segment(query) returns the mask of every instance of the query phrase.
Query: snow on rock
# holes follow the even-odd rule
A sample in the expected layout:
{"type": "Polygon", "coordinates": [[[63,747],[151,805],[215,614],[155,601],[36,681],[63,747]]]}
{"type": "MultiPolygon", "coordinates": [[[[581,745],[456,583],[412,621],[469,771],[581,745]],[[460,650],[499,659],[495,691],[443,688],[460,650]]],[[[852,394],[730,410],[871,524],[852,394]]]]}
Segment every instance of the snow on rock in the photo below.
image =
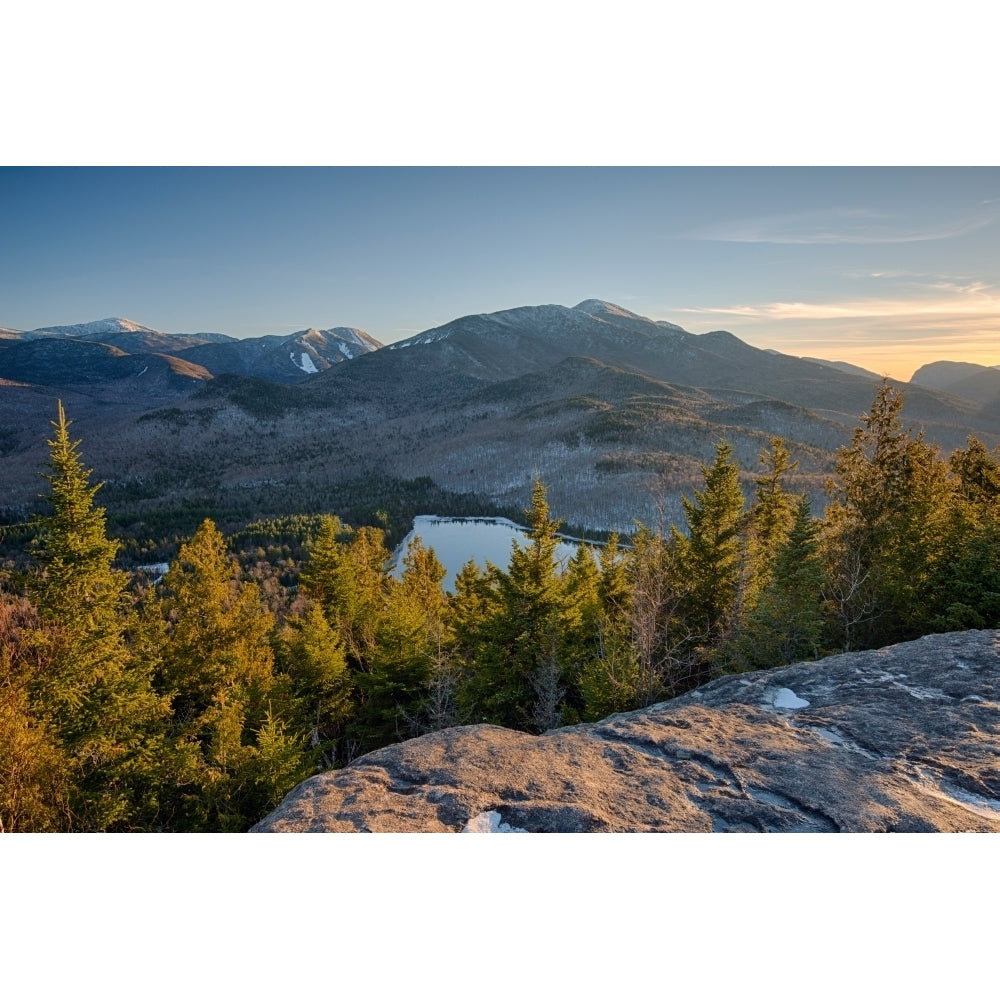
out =
{"type": "Polygon", "coordinates": [[[313,374],[319,371],[310,355],[305,352],[301,352],[301,362],[297,361],[293,352],[290,356],[293,363],[297,367],[308,374],[313,374]]]}
{"type": "Polygon", "coordinates": [[[487,811],[471,818],[461,832],[466,833],[527,833],[525,829],[511,826],[507,823],[502,821],[500,813],[496,811],[487,811]]]}
{"type": "Polygon", "coordinates": [[[124,318],[113,317],[86,323],[45,327],[31,332],[36,333],[51,333],[74,337],[83,337],[124,333],[144,333],[151,334],[161,332],[124,318]]]}
{"type": "Polygon", "coordinates": [[[372,752],[343,767],[312,776],[287,794],[278,809],[252,828],[258,832],[502,832],[503,819],[530,832],[837,832],[1000,831],[1000,789],[996,780],[1000,753],[1000,630],[939,634],[881,649],[840,654],[821,660],[714,679],[697,691],[642,709],[534,735],[485,724],[442,730],[372,752]],[[944,690],[947,698],[918,699],[896,682],[904,673],[908,687],[944,690]],[[803,703],[796,691],[808,692],[810,705],[795,714],[771,706],[803,703]]]}
{"type": "Polygon", "coordinates": [[[806,700],[799,698],[790,688],[780,688],[774,698],[773,703],[774,708],[796,709],[808,707],[810,703],[806,700]]]}

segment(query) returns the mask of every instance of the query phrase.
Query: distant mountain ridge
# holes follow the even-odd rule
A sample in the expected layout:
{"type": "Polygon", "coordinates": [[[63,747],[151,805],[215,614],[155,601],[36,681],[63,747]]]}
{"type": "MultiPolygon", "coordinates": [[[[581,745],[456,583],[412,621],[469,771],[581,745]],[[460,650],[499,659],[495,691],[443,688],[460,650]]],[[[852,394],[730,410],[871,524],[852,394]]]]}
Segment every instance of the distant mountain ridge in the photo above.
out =
{"type": "MultiPolygon", "coordinates": [[[[200,502],[267,513],[325,509],[337,484],[360,479],[430,480],[442,490],[479,496],[506,509],[525,507],[535,473],[547,481],[552,511],[576,526],[629,531],[637,519],[681,518],[680,497],[701,485],[701,463],[711,462],[717,441],[729,440],[751,491],[759,454],[776,435],[783,438],[800,464],[787,485],[822,502],[835,455],[869,407],[880,377],[857,367],[754,348],[726,330],[694,335],[673,323],[651,320],[610,302],[589,298],[572,307],[546,304],[465,316],[385,347],[357,328],[337,327],[239,340],[219,334],[168,335],[123,319],[0,339],[0,379],[18,383],[0,392],[0,425],[12,428],[3,440],[11,503],[33,503],[46,432],[57,394],[95,453],[96,474],[125,496],[141,481],[149,506],[200,502]]],[[[990,448],[1000,444],[1000,404],[915,382],[906,386],[903,419],[949,452],[974,434],[990,448]]]]}
{"type": "Polygon", "coordinates": [[[1000,366],[991,367],[967,362],[939,361],[924,365],[912,375],[911,384],[923,386],[955,394],[994,407],[1000,408],[1000,366]]]}
{"type": "MultiPolygon", "coordinates": [[[[169,334],[124,318],[113,317],[86,323],[47,327],[29,331],[3,330],[6,346],[48,340],[62,344],[77,343],[103,344],[133,356],[156,354],[175,357],[208,373],[208,377],[224,374],[256,375],[269,380],[291,383],[298,382],[338,364],[379,348],[381,344],[363,330],[349,327],[336,327],[325,330],[312,328],[285,335],[272,335],[241,339],[218,333],[169,334]]],[[[95,359],[94,353],[66,348],[61,368],[70,376],[79,358],[95,359]]],[[[23,374],[23,359],[32,357],[30,352],[10,355],[0,354],[0,378],[13,359],[23,374]]],[[[93,381],[100,377],[89,365],[87,380],[93,381]]],[[[45,352],[50,362],[58,356],[58,350],[45,352]]],[[[119,376],[115,370],[107,369],[107,378],[113,380],[119,376]]],[[[53,372],[50,368],[44,384],[52,384],[53,372]]]]}

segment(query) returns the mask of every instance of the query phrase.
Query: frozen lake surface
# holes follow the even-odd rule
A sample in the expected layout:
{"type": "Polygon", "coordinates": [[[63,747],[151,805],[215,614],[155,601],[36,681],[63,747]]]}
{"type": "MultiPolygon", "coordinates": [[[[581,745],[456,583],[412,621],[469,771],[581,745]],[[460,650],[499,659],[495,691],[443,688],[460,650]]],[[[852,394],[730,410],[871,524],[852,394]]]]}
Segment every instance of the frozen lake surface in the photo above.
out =
{"type": "MultiPolygon", "coordinates": [[[[412,539],[419,535],[425,548],[432,548],[447,572],[443,584],[446,590],[453,591],[455,577],[471,558],[485,571],[487,561],[504,569],[508,567],[514,539],[526,547],[530,540],[526,529],[507,519],[487,518],[452,518],[422,515],[415,518],[413,528],[400,544],[392,556],[396,565],[395,575],[400,576],[403,570],[402,559],[412,539]]],[[[577,544],[566,541],[558,543],[556,558],[564,563],[576,553],[577,544]]]]}

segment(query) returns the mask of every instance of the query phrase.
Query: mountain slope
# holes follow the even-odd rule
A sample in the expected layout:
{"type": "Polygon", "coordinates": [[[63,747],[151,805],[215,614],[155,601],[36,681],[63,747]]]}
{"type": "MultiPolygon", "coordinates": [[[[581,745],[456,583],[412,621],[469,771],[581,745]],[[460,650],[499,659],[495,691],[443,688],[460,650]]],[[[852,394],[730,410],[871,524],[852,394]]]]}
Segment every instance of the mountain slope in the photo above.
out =
{"type": "Polygon", "coordinates": [[[911,384],[940,390],[993,407],[1000,407],[1000,368],[965,362],[939,361],[924,365],[912,375],[911,384]]]}
{"type": "MultiPolygon", "coordinates": [[[[287,335],[276,335],[239,339],[222,334],[168,334],[123,318],[108,319],[73,325],[48,327],[26,332],[8,331],[4,340],[12,342],[50,341],[55,343],[82,342],[107,345],[133,356],[155,354],[181,357],[189,364],[207,370],[211,375],[228,374],[245,374],[288,383],[300,382],[321,371],[379,348],[381,344],[365,332],[356,328],[340,327],[323,330],[312,328],[287,335]]],[[[46,356],[50,362],[58,357],[59,349],[50,348],[46,356]]],[[[72,366],[75,355],[67,353],[67,360],[57,367],[72,366]]],[[[56,384],[51,374],[43,384],[56,384]]]]}
{"type": "MultiPolygon", "coordinates": [[[[584,527],[630,531],[636,518],[651,524],[661,513],[680,523],[682,496],[701,486],[701,463],[711,463],[717,441],[729,440],[744,471],[744,488],[752,491],[758,456],[774,435],[785,438],[800,466],[788,486],[824,503],[823,483],[833,469],[835,455],[869,407],[879,381],[875,376],[752,347],[724,330],[696,336],[673,324],[649,320],[611,303],[590,299],[573,306],[530,306],[460,318],[384,349],[360,330],[336,328],[241,340],[196,334],[168,354],[126,353],[124,348],[59,335],[0,341],[0,377],[34,386],[6,387],[0,398],[0,420],[34,421],[33,446],[21,435],[8,446],[19,471],[11,476],[11,503],[30,503],[38,491],[28,469],[39,469],[55,396],[74,392],[70,415],[84,429],[101,428],[89,451],[97,474],[127,500],[130,482],[155,482],[158,488],[142,501],[151,507],[200,503],[270,513],[323,508],[339,483],[432,478],[438,486],[507,506],[526,506],[534,474],[546,480],[556,515],[584,527]],[[155,371],[164,372],[163,392],[156,396],[139,383],[155,371]],[[106,375],[84,383],[79,378],[91,369],[106,375]],[[26,351],[56,353],[28,361],[26,351]]],[[[903,420],[949,452],[975,433],[989,448],[1000,443],[1000,409],[921,385],[906,386],[903,420]]],[[[147,329],[112,335],[155,343],[147,329]]]]}

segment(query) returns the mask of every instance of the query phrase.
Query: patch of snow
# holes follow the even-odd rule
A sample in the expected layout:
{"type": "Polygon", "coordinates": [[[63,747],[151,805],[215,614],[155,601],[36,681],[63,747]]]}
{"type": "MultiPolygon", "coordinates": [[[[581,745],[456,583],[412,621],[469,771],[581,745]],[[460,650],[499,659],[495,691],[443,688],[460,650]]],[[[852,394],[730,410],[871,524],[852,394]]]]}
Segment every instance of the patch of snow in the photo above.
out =
{"type": "Polygon", "coordinates": [[[466,833],[528,833],[525,829],[511,826],[502,820],[499,812],[490,810],[471,818],[461,832],[466,833]]]}
{"type": "Polygon", "coordinates": [[[343,342],[338,343],[338,347],[340,351],[345,357],[349,359],[353,359],[353,355],[348,345],[343,342]]]}
{"type": "Polygon", "coordinates": [[[143,375],[147,370],[148,372],[148,366],[146,366],[138,373],[137,377],[139,377],[143,375]]]}
{"type": "Polygon", "coordinates": [[[121,333],[156,333],[161,332],[126,319],[113,317],[85,323],[38,328],[34,333],[54,333],[74,337],[83,337],[121,333]]]}
{"type": "Polygon", "coordinates": [[[289,356],[294,365],[307,374],[314,374],[319,371],[309,354],[305,352],[301,352],[301,363],[296,361],[294,352],[289,356]]]}
{"type": "Polygon", "coordinates": [[[780,688],[774,698],[773,703],[774,708],[795,709],[808,707],[810,703],[806,700],[799,698],[790,688],[780,688]]]}
{"type": "Polygon", "coordinates": [[[402,349],[413,346],[433,343],[440,340],[448,339],[450,332],[448,329],[436,328],[435,329],[418,334],[410,338],[388,345],[391,350],[402,349]]]}

